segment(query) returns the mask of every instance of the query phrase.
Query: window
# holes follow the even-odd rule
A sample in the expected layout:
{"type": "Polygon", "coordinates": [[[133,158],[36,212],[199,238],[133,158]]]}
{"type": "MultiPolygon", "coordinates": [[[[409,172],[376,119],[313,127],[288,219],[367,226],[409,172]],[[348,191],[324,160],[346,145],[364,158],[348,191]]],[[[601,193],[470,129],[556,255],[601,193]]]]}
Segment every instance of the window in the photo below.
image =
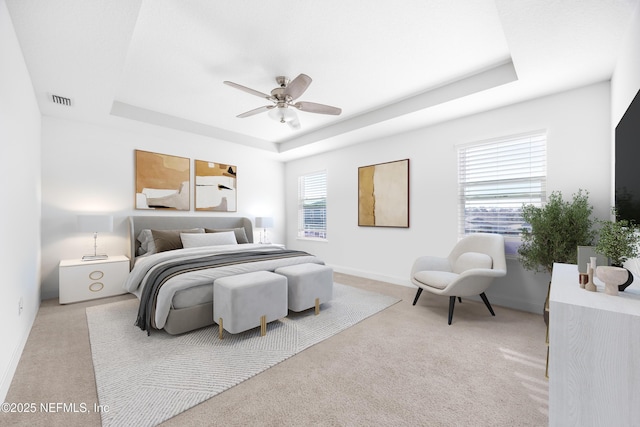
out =
{"type": "Polygon", "coordinates": [[[546,133],[537,133],[466,145],[458,147],[459,179],[459,201],[460,235],[482,232],[496,233],[517,240],[523,227],[527,226],[522,217],[522,205],[527,204],[542,205],[546,198],[546,133]]]}
{"type": "Polygon", "coordinates": [[[326,220],[326,202],[327,188],[326,171],[322,171],[311,174],[300,176],[298,182],[298,238],[312,238],[327,239],[326,220]]]}

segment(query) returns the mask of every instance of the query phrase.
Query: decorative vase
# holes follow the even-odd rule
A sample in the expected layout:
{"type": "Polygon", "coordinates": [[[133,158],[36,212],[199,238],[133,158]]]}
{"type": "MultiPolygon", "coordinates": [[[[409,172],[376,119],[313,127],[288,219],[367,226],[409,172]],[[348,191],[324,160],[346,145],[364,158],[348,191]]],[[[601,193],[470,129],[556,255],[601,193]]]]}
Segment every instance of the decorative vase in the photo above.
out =
{"type": "Polygon", "coordinates": [[[620,284],[618,289],[622,292],[623,291],[633,282],[634,278],[633,274],[627,269],[621,266],[615,265],[612,266],[623,268],[628,272],[628,277],[626,281],[624,283],[620,284]]]}
{"type": "Polygon", "coordinates": [[[586,284],[588,281],[588,274],[584,273],[579,273],[579,284],[580,288],[584,289],[586,284]]]}
{"type": "Polygon", "coordinates": [[[596,270],[596,276],[605,283],[605,293],[609,295],[617,295],[619,290],[619,286],[627,281],[629,272],[625,268],[612,266],[599,266],[596,270]]]}
{"type": "Polygon", "coordinates": [[[592,292],[597,292],[597,288],[594,282],[593,281],[594,270],[592,269],[590,265],[589,264],[587,268],[588,272],[588,281],[585,285],[585,290],[592,292]]]}

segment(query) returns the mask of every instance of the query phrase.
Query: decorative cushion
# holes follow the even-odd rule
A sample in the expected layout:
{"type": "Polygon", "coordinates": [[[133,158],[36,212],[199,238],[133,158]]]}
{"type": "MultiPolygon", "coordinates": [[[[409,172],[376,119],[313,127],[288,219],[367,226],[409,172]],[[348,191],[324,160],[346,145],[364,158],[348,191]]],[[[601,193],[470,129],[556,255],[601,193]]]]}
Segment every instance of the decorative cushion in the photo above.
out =
{"type": "Polygon", "coordinates": [[[443,289],[447,286],[452,282],[457,279],[459,275],[455,273],[450,272],[438,271],[419,271],[414,274],[414,279],[419,282],[427,286],[439,289],[443,289]]]}
{"type": "Polygon", "coordinates": [[[245,230],[244,228],[240,227],[241,228],[223,229],[210,229],[206,228],[205,231],[207,233],[216,233],[232,231],[235,233],[235,238],[237,243],[240,244],[250,243],[245,230]]]}
{"type": "Polygon", "coordinates": [[[454,263],[453,268],[453,272],[459,274],[467,270],[477,268],[483,268],[488,269],[492,268],[492,260],[491,256],[483,253],[473,252],[467,252],[462,254],[458,257],[454,263]]]}
{"type": "Polygon", "coordinates": [[[179,249],[183,248],[182,242],[180,236],[181,233],[204,233],[204,228],[193,228],[195,229],[175,230],[151,230],[155,247],[155,251],[159,253],[165,251],[179,249]]]}
{"type": "Polygon", "coordinates": [[[227,232],[195,234],[197,233],[181,233],[180,236],[181,241],[184,248],[189,248],[206,246],[225,245],[232,245],[237,244],[235,234],[232,230],[227,232]]]}

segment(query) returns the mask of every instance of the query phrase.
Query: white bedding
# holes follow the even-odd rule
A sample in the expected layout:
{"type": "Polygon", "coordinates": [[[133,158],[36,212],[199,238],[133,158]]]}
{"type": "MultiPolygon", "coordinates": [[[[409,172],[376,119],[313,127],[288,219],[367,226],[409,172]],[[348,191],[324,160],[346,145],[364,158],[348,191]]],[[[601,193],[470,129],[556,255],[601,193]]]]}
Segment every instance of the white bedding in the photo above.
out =
{"type": "MultiPolygon", "coordinates": [[[[315,256],[310,255],[232,265],[183,273],[167,280],[158,293],[154,321],[155,327],[159,329],[163,328],[170,310],[173,306],[173,300],[176,293],[194,287],[206,285],[212,285],[215,278],[261,270],[273,270],[281,266],[305,263],[317,263],[322,264],[323,262],[315,256]]],[[[140,298],[144,287],[144,280],[153,269],[164,262],[203,256],[236,252],[257,251],[284,251],[281,247],[269,244],[244,244],[240,245],[223,245],[174,250],[138,257],[124,285],[125,290],[134,294],[140,298]]]]}

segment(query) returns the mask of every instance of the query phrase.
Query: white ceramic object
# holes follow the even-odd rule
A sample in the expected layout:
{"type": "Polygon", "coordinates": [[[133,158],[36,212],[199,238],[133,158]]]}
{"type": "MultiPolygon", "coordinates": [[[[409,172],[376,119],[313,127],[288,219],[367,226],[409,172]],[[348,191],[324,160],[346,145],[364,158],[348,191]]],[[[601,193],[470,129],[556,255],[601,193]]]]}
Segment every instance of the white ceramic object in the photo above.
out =
{"type": "Polygon", "coordinates": [[[609,295],[618,295],[618,289],[619,285],[625,283],[628,277],[628,271],[622,267],[604,266],[598,266],[596,270],[596,276],[605,283],[605,293],[609,295]]]}

